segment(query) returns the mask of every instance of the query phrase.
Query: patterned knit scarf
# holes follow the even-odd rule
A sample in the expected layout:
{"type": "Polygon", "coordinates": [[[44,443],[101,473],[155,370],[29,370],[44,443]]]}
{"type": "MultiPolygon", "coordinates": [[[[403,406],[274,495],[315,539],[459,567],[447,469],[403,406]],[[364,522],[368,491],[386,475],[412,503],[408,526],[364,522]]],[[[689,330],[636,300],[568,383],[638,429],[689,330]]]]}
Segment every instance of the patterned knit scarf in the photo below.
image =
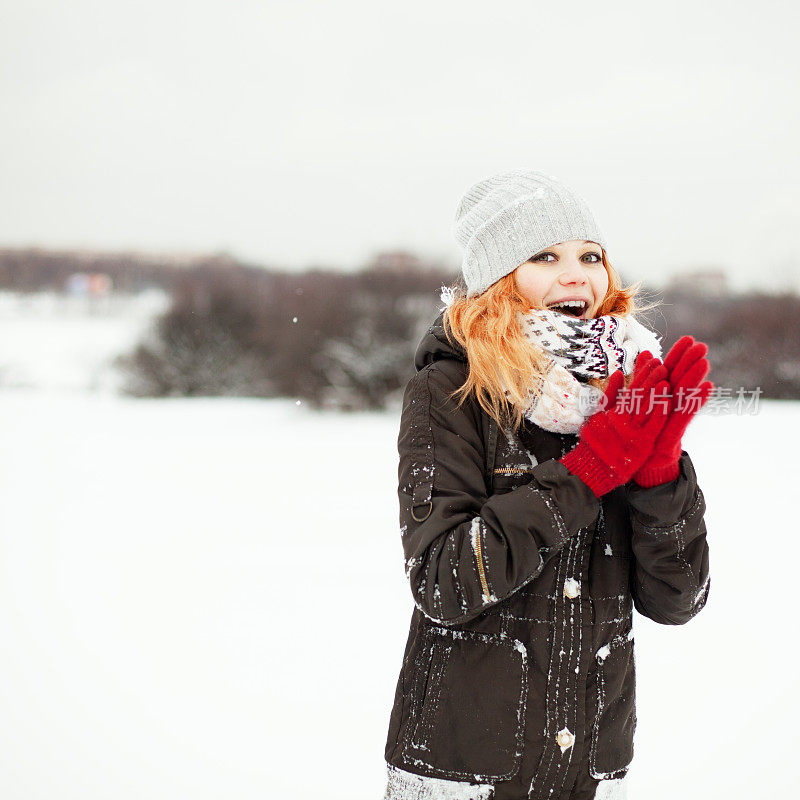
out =
{"type": "Polygon", "coordinates": [[[656,357],[661,357],[660,341],[656,334],[630,316],[605,315],[584,321],[550,309],[534,309],[526,313],[517,312],[520,328],[528,340],[551,356],[539,381],[543,391],[539,399],[531,389],[524,416],[541,428],[560,433],[577,433],[585,420],[602,407],[605,392],[587,383],[590,378],[604,379],[619,368],[628,376],[633,370],[636,358],[641,351],[648,350],[656,357]]]}

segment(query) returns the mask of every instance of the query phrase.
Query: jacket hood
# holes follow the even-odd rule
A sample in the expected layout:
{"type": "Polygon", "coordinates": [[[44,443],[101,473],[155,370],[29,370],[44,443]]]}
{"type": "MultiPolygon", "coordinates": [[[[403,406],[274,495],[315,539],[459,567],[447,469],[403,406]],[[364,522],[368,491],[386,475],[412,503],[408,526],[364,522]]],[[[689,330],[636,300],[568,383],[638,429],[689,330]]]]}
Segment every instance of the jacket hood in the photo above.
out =
{"type": "Polygon", "coordinates": [[[467,363],[466,351],[457,343],[451,343],[444,330],[443,318],[445,309],[442,309],[421,339],[416,349],[414,361],[417,372],[431,363],[445,359],[451,359],[467,363]]]}

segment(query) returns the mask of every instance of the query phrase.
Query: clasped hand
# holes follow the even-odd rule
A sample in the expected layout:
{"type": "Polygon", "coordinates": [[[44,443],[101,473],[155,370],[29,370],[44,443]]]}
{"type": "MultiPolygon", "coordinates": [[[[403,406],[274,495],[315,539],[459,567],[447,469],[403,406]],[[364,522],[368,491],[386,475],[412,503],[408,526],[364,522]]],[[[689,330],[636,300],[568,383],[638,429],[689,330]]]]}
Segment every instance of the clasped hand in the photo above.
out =
{"type": "Polygon", "coordinates": [[[642,351],[636,360],[632,379],[628,387],[624,388],[624,375],[620,369],[611,374],[599,411],[592,415],[579,430],[579,445],[560,459],[569,471],[582,479],[598,497],[632,479],[642,486],[649,487],[675,479],[678,475],[682,436],[691,420],[707,401],[715,385],[704,379],[711,367],[705,357],[709,347],[685,335],[671,349],[663,363],[649,351],[642,351]]]}

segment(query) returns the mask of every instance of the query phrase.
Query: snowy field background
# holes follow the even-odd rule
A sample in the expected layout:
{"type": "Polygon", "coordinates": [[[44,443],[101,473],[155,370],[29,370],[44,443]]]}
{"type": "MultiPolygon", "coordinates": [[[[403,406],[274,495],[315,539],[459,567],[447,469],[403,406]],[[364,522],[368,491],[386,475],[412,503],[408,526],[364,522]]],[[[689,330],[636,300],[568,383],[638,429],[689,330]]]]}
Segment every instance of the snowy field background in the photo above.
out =
{"type": "MultiPolygon", "coordinates": [[[[348,415],[314,413],[290,400],[136,400],[117,397],[107,359],[134,343],[161,301],[152,296],[90,313],[45,297],[29,303],[5,294],[0,299],[0,786],[3,800],[274,798],[380,800],[384,786],[383,746],[412,607],[397,527],[396,456],[398,413],[348,415]]],[[[700,415],[684,438],[706,495],[712,581],[708,606],[686,627],[663,627],[635,614],[638,681],[636,756],[630,772],[630,799],[793,797],[800,689],[797,668],[798,460],[795,455],[800,403],[759,400],[757,415],[700,415]]]]}

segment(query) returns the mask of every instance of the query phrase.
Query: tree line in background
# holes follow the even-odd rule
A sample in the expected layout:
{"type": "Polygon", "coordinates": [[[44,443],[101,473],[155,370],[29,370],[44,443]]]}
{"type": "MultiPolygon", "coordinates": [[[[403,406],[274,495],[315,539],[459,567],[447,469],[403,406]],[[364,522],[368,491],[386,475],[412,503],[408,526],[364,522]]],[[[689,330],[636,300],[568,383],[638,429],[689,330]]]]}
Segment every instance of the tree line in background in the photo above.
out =
{"type": "Polygon", "coordinates": [[[344,410],[381,409],[397,397],[413,371],[413,348],[436,314],[441,283],[452,276],[423,266],[399,269],[380,265],[349,274],[336,271],[312,270],[300,274],[243,268],[191,270],[180,276],[173,290],[171,308],[157,320],[149,338],[116,362],[128,375],[127,391],[138,396],[196,396],[223,395],[296,398],[314,407],[344,410]]]}
{"type": "Polygon", "coordinates": [[[152,287],[158,287],[170,292],[177,280],[189,269],[220,269],[238,263],[227,253],[167,257],[135,253],[106,253],[90,251],[63,251],[38,248],[0,248],[0,289],[19,292],[64,291],[71,277],[77,273],[100,273],[109,277],[116,292],[137,293],[152,287]]]}
{"type": "MultiPolygon", "coordinates": [[[[225,254],[165,265],[136,255],[120,256],[61,254],[44,251],[0,250],[0,288],[22,291],[59,290],[77,269],[110,273],[116,291],[137,291],[157,285],[171,293],[171,308],[156,320],[145,341],[116,360],[126,377],[126,392],[136,396],[235,396],[295,398],[314,407],[344,410],[380,409],[399,401],[413,370],[413,353],[421,337],[442,306],[440,288],[460,281],[460,273],[410,257],[380,258],[355,273],[319,269],[296,273],[240,264],[225,254]]],[[[661,334],[664,352],[685,332],[709,344],[710,378],[718,387],[760,389],[762,398],[800,399],[800,297],[791,293],[704,294],[684,285],[645,294],[644,300],[660,302],[660,307],[645,314],[643,321],[661,334]]]]}

